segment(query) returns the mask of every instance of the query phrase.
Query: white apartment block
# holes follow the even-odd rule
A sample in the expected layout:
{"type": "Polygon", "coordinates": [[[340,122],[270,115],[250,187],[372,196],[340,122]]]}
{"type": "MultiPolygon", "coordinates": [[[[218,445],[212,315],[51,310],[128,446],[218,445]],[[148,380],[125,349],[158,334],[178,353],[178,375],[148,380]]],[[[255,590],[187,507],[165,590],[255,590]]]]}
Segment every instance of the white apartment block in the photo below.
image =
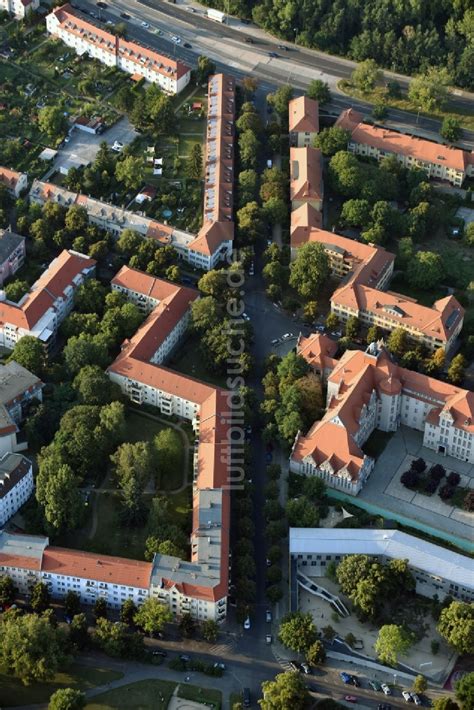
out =
{"type": "Polygon", "coordinates": [[[291,587],[297,594],[298,586],[306,587],[307,578],[325,577],[328,564],[332,562],[338,563],[347,556],[359,554],[371,556],[382,562],[388,562],[394,559],[407,560],[416,582],[416,592],[425,597],[442,599],[448,595],[458,600],[466,602],[474,601],[474,576],[472,572],[472,560],[468,557],[397,530],[345,529],[329,528],[290,528],[289,543],[289,550],[292,563],[291,587]]]}
{"type": "Polygon", "coordinates": [[[6,523],[26,502],[32,493],[34,488],[32,464],[27,458],[19,454],[11,453],[6,453],[0,460],[0,527],[3,527],[6,523]]]}
{"type": "Polygon", "coordinates": [[[8,12],[10,14],[14,15],[15,19],[20,20],[24,19],[29,12],[37,10],[40,4],[40,0],[0,0],[0,11],[8,12]]]}
{"type": "Polygon", "coordinates": [[[79,56],[87,55],[110,67],[115,67],[132,75],[157,84],[168,94],[179,94],[190,81],[191,71],[186,65],[179,61],[158,53],[140,44],[122,39],[102,28],[85,19],[69,5],[65,4],[59,8],[55,8],[46,18],[47,31],[53,36],[61,40],[75,51],[79,56]]]}
{"type": "Polygon", "coordinates": [[[17,442],[18,427],[25,417],[31,404],[35,400],[41,402],[43,384],[40,379],[14,361],[0,366],[0,456],[21,451],[27,449],[27,442],[17,442]]]}
{"type": "Polygon", "coordinates": [[[0,345],[11,351],[17,342],[25,335],[36,337],[48,347],[53,343],[60,324],[72,310],[74,294],[78,287],[94,274],[96,262],[88,257],[72,250],[65,250],[49,264],[46,270],[18,304],[6,300],[4,292],[0,292],[0,300],[2,304],[0,319],[0,345]]]}

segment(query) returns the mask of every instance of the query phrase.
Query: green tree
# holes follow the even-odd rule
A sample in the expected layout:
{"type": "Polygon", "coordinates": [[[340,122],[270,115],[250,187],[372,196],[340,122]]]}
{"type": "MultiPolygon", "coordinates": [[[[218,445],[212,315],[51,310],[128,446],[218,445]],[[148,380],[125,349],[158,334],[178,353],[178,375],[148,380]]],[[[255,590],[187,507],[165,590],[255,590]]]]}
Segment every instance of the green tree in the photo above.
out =
{"type": "Polygon", "coordinates": [[[339,320],[338,316],[334,313],[330,312],[326,318],[325,325],[328,330],[332,330],[338,327],[339,325],[339,320]]]}
{"type": "Polygon", "coordinates": [[[87,210],[83,207],[79,205],[71,205],[68,209],[65,216],[65,228],[73,235],[77,235],[86,230],[89,224],[87,210]]]}
{"type": "Polygon", "coordinates": [[[66,615],[72,620],[72,618],[80,613],[80,595],[73,591],[69,590],[66,594],[64,598],[64,610],[66,615]]]}
{"type": "Polygon", "coordinates": [[[26,685],[32,682],[43,682],[51,680],[63,665],[66,659],[64,634],[61,630],[52,626],[48,615],[21,614],[9,612],[0,619],[0,664],[4,671],[19,679],[26,685]]]}
{"type": "Polygon", "coordinates": [[[258,184],[258,176],[256,171],[252,169],[240,171],[238,178],[239,202],[240,206],[244,205],[248,202],[255,201],[257,196],[258,184]]]}
{"type": "Polygon", "coordinates": [[[192,326],[199,332],[205,332],[216,325],[221,318],[221,310],[216,299],[212,296],[206,296],[194,301],[191,306],[191,316],[192,326]]]}
{"type": "Polygon", "coordinates": [[[443,122],[440,131],[441,136],[451,143],[455,143],[461,137],[462,133],[462,129],[459,120],[453,117],[447,116],[443,118],[443,122]]]}
{"type": "Polygon", "coordinates": [[[48,706],[48,710],[81,710],[84,708],[86,700],[84,692],[70,688],[63,689],[59,689],[51,695],[48,706]]]}
{"type": "Polygon", "coordinates": [[[458,355],[454,356],[448,368],[448,380],[453,384],[460,384],[464,378],[464,373],[466,365],[466,361],[463,355],[459,353],[458,355]]]}
{"type": "Polygon", "coordinates": [[[4,288],[5,293],[8,300],[13,302],[18,303],[21,299],[29,290],[29,285],[26,281],[22,280],[15,280],[5,285],[4,288]]]}
{"type": "Polygon", "coordinates": [[[201,629],[203,637],[207,642],[211,643],[215,643],[218,637],[219,627],[217,623],[212,619],[208,619],[202,623],[201,629]]]}
{"type": "Polygon", "coordinates": [[[160,477],[160,486],[167,488],[166,481],[170,480],[175,474],[183,469],[184,461],[184,456],[182,440],[178,432],[170,428],[160,430],[154,440],[154,447],[156,452],[157,464],[160,477]]]}
{"type": "Polygon", "coordinates": [[[327,83],[321,80],[311,80],[309,85],[307,89],[307,93],[308,97],[317,101],[322,105],[331,101],[331,92],[327,83]]]}
{"type": "Polygon", "coordinates": [[[307,687],[301,675],[294,672],[279,673],[273,681],[266,681],[262,683],[263,699],[258,701],[262,710],[295,710],[302,710],[306,707],[309,700],[309,695],[307,687]]]}
{"type": "Polygon", "coordinates": [[[122,503],[125,509],[128,522],[134,522],[140,518],[142,510],[142,498],[143,492],[152,474],[154,462],[152,448],[148,442],[123,443],[110,458],[115,467],[115,472],[122,494],[122,503]]]}
{"type": "Polygon", "coordinates": [[[119,238],[116,243],[117,248],[119,252],[125,255],[129,256],[136,253],[143,240],[143,238],[139,233],[132,229],[127,228],[122,231],[119,238]]]}
{"type": "Polygon", "coordinates": [[[281,622],[279,630],[279,639],[282,644],[288,648],[300,653],[306,653],[311,646],[317,641],[317,630],[310,612],[305,613],[298,611],[292,612],[284,616],[281,622]]]}
{"type": "Polygon", "coordinates": [[[44,370],[46,359],[46,354],[44,346],[38,339],[32,336],[23,336],[15,345],[8,361],[14,361],[21,365],[31,372],[40,377],[44,370]]]}
{"type": "Polygon", "coordinates": [[[408,338],[407,331],[401,327],[393,330],[390,334],[387,340],[387,348],[393,353],[398,356],[403,355],[407,348],[408,344],[408,338]]]}
{"type": "Polygon", "coordinates": [[[134,620],[137,625],[152,636],[162,630],[165,624],[172,621],[172,614],[168,608],[155,598],[149,597],[144,602],[139,608],[135,616],[134,620]]]}
{"type": "Polygon", "coordinates": [[[70,466],[66,464],[56,465],[57,459],[52,460],[53,466],[47,461],[41,461],[36,484],[36,498],[43,508],[46,521],[55,532],[74,529],[78,526],[82,519],[84,507],[83,500],[78,487],[78,480],[70,466]]]}
{"type": "Polygon", "coordinates": [[[115,170],[115,176],[118,181],[123,183],[128,190],[134,190],[138,189],[142,182],[143,170],[143,161],[141,157],[136,157],[129,155],[118,161],[117,162],[115,170]]]}
{"type": "Polygon", "coordinates": [[[334,156],[337,152],[346,150],[350,135],[349,131],[337,126],[332,127],[323,129],[316,136],[314,140],[314,147],[319,148],[322,154],[326,156],[334,156]]]}
{"type": "Polygon", "coordinates": [[[360,326],[359,319],[355,316],[350,316],[347,321],[345,327],[345,334],[349,339],[353,340],[357,338],[360,326]]]}
{"type": "Polygon", "coordinates": [[[7,575],[2,575],[0,578],[0,607],[5,607],[5,606],[13,604],[16,596],[17,590],[16,586],[15,586],[11,577],[7,575]]]}
{"type": "Polygon", "coordinates": [[[105,598],[101,596],[98,596],[94,604],[93,611],[96,623],[102,619],[106,619],[107,615],[107,604],[105,598]]]}
{"type": "Polygon", "coordinates": [[[417,694],[422,694],[427,690],[428,684],[426,678],[420,674],[415,677],[413,681],[412,688],[413,692],[417,694]]]}
{"type": "Polygon", "coordinates": [[[205,83],[208,79],[211,74],[215,73],[216,69],[216,65],[205,55],[200,55],[198,58],[196,74],[196,83],[201,85],[205,83]]]}
{"type": "Polygon", "coordinates": [[[56,139],[65,134],[67,129],[67,121],[63,111],[59,106],[47,106],[39,110],[38,115],[38,126],[41,132],[45,133],[52,139],[56,139]]]}
{"type": "Polygon", "coordinates": [[[429,112],[443,107],[448,97],[448,88],[451,80],[447,69],[430,67],[425,74],[415,77],[410,83],[408,91],[408,97],[416,107],[429,112]]]}
{"type": "Polygon", "coordinates": [[[371,209],[368,200],[355,198],[345,201],[342,207],[340,218],[341,223],[348,226],[354,226],[367,227],[370,222],[370,217],[371,209]]]}
{"type": "Polygon", "coordinates": [[[193,636],[196,629],[196,625],[192,616],[189,612],[188,613],[184,613],[181,617],[178,625],[181,633],[185,638],[189,638],[193,636]]]}
{"type": "Polygon", "coordinates": [[[440,697],[434,701],[433,706],[433,710],[460,710],[459,705],[455,701],[455,700],[449,697],[440,697]]]}
{"type": "Polygon", "coordinates": [[[474,222],[471,222],[465,226],[464,233],[464,240],[466,244],[470,246],[474,246],[474,222]]]}
{"type": "Polygon", "coordinates": [[[120,397],[120,390],[108,377],[98,365],[87,365],[81,369],[74,379],[72,386],[77,393],[80,401],[85,404],[100,405],[104,405],[120,397]]]}
{"type": "Polygon", "coordinates": [[[106,654],[116,657],[123,657],[128,655],[128,645],[130,638],[126,624],[119,622],[110,621],[103,617],[98,617],[94,637],[96,642],[106,654]]]}
{"type": "Polygon", "coordinates": [[[280,116],[284,117],[288,117],[288,106],[289,102],[293,97],[293,88],[289,84],[285,84],[280,86],[275,93],[268,96],[267,98],[268,102],[272,104],[274,108],[280,116]]]}
{"type": "Polygon", "coordinates": [[[286,514],[290,527],[300,527],[307,528],[318,527],[319,523],[319,515],[318,508],[308,500],[304,495],[300,497],[287,501],[286,506],[286,514]]]}
{"type": "Polygon", "coordinates": [[[374,89],[381,76],[381,73],[376,63],[373,59],[367,59],[364,61],[360,62],[351,75],[351,81],[354,86],[364,93],[368,93],[374,89]]]}
{"type": "Polygon", "coordinates": [[[440,634],[458,653],[465,654],[470,654],[474,653],[474,605],[468,603],[453,601],[450,605],[444,608],[441,612],[437,629],[440,634]]]}
{"type": "Polygon", "coordinates": [[[322,244],[309,242],[299,248],[296,258],[290,267],[290,277],[289,282],[292,287],[294,287],[303,298],[314,299],[318,294],[321,287],[327,280],[330,274],[329,262],[328,257],[322,244]]]}
{"type": "Polygon", "coordinates": [[[288,218],[288,204],[283,198],[273,197],[264,203],[263,208],[263,216],[271,225],[284,224],[288,218]]]}
{"type": "Polygon", "coordinates": [[[138,609],[132,599],[126,599],[122,604],[120,611],[120,621],[125,624],[129,625],[129,626],[133,624],[134,617],[138,609]]]}
{"type": "Polygon", "coordinates": [[[374,647],[378,658],[384,663],[394,666],[398,663],[398,659],[400,655],[406,655],[413,642],[413,637],[403,627],[392,624],[381,626],[376,642],[375,641],[374,647]]]}
{"type": "Polygon", "coordinates": [[[306,654],[306,659],[309,664],[313,666],[321,665],[325,662],[326,658],[326,654],[324,646],[321,641],[317,640],[307,649],[306,654]]]}
{"type": "Polygon", "coordinates": [[[338,151],[331,159],[329,165],[329,175],[330,181],[335,191],[344,196],[353,197],[360,194],[361,190],[361,184],[363,180],[363,176],[358,159],[352,154],[346,151],[338,151]]]}
{"type": "Polygon", "coordinates": [[[103,336],[101,335],[94,336],[85,334],[70,337],[63,350],[63,355],[66,366],[71,373],[75,375],[83,368],[89,365],[94,365],[100,368],[104,368],[108,365],[110,361],[107,344],[103,336]]]}
{"type": "Polygon", "coordinates": [[[202,149],[200,144],[197,143],[192,146],[191,151],[188,162],[188,176],[199,181],[202,178],[203,170],[203,164],[202,149]]]}
{"type": "Polygon", "coordinates": [[[73,647],[79,650],[82,650],[88,646],[89,640],[88,625],[86,615],[82,613],[74,615],[69,626],[69,640],[73,647]]]}
{"type": "Polygon", "coordinates": [[[245,169],[252,168],[250,169],[255,169],[257,164],[260,142],[254,132],[248,129],[242,132],[239,137],[239,152],[242,165],[245,169]]]}
{"type": "Polygon", "coordinates": [[[462,710],[468,710],[474,706],[474,672],[463,675],[462,677],[455,685],[455,689],[456,699],[460,701],[462,710]]]}
{"type": "Polygon", "coordinates": [[[442,259],[440,255],[434,252],[426,251],[421,251],[416,253],[409,263],[407,271],[407,277],[411,285],[415,287],[427,290],[433,288],[433,286],[440,283],[444,272],[442,259]]]}
{"type": "Polygon", "coordinates": [[[366,341],[369,346],[372,342],[376,342],[380,339],[381,335],[381,332],[379,327],[374,325],[375,326],[370,326],[367,332],[367,333],[366,341]]]}
{"type": "Polygon", "coordinates": [[[75,310],[81,313],[96,313],[101,315],[103,311],[107,290],[97,279],[89,279],[79,286],[74,295],[74,304],[75,310]]]}
{"type": "Polygon", "coordinates": [[[239,231],[247,243],[255,241],[261,234],[263,229],[263,213],[261,208],[255,200],[245,205],[237,211],[237,221],[239,231]]]}
{"type": "Polygon", "coordinates": [[[406,269],[412,258],[414,254],[413,239],[410,237],[403,237],[398,241],[397,259],[401,266],[402,266],[406,269]]]}

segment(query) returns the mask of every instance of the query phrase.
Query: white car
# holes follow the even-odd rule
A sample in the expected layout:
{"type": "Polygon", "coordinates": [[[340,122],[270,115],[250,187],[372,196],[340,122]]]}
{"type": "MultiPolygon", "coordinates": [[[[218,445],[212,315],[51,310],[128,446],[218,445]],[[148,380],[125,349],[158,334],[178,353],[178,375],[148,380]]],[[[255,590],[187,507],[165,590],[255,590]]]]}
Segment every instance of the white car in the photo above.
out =
{"type": "Polygon", "coordinates": [[[252,262],[249,268],[249,275],[252,276],[254,275],[255,271],[254,267],[254,263],[252,262]]]}
{"type": "Polygon", "coordinates": [[[266,644],[271,644],[272,642],[272,636],[271,634],[267,634],[265,638],[266,640],[266,644]]]}
{"type": "Polygon", "coordinates": [[[150,25],[147,22],[143,21],[142,20],[141,25],[142,27],[148,29],[149,29],[150,25]]]}
{"type": "Polygon", "coordinates": [[[124,146],[124,144],[116,140],[112,146],[112,150],[116,152],[120,152],[123,150],[124,146]]]}
{"type": "Polygon", "coordinates": [[[308,664],[304,662],[305,663],[301,663],[301,668],[304,674],[306,674],[306,675],[311,673],[311,670],[308,664]]]}
{"type": "Polygon", "coordinates": [[[248,616],[244,622],[243,626],[245,630],[249,630],[251,627],[251,623],[249,618],[248,616]]]}
{"type": "Polygon", "coordinates": [[[391,695],[391,690],[389,686],[387,684],[383,683],[381,685],[382,690],[385,695],[391,695]]]}
{"type": "Polygon", "coordinates": [[[242,317],[245,321],[250,321],[250,316],[249,318],[248,314],[244,313],[243,312],[242,317]]]}
{"type": "Polygon", "coordinates": [[[266,610],[265,619],[266,617],[266,622],[269,623],[272,621],[272,614],[270,610],[266,610]]]}
{"type": "Polygon", "coordinates": [[[283,340],[287,340],[293,337],[294,337],[292,333],[285,333],[282,337],[283,340]]]}
{"type": "Polygon", "coordinates": [[[421,700],[417,694],[412,692],[411,695],[412,699],[417,706],[421,705],[422,704],[421,700]]]}
{"type": "Polygon", "coordinates": [[[413,700],[412,696],[410,692],[405,690],[406,691],[402,691],[402,695],[406,703],[407,702],[413,702],[413,700]]]}
{"type": "Polygon", "coordinates": [[[272,345],[274,346],[278,344],[279,344],[280,340],[278,339],[273,339],[271,342],[272,345]]]}
{"type": "Polygon", "coordinates": [[[181,38],[179,36],[173,35],[172,34],[171,39],[175,44],[180,44],[181,42],[181,38]]]}

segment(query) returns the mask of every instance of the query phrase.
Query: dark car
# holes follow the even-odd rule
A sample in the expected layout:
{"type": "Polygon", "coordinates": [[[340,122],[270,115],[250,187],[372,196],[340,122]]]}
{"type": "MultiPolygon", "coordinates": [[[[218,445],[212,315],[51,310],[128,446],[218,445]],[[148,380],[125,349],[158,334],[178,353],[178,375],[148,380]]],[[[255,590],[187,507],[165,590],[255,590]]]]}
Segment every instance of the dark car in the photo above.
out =
{"type": "Polygon", "coordinates": [[[179,657],[182,662],[189,662],[190,660],[190,656],[186,654],[180,654],[179,657]]]}
{"type": "Polygon", "coordinates": [[[245,43],[252,44],[254,43],[254,40],[250,37],[245,37],[244,40],[245,43]]]}
{"type": "Polygon", "coordinates": [[[130,15],[128,13],[124,12],[123,11],[120,15],[123,19],[128,20],[130,19],[130,15]]]}
{"type": "Polygon", "coordinates": [[[152,653],[153,656],[159,656],[164,658],[168,655],[166,651],[162,650],[153,650],[152,653]]]}
{"type": "Polygon", "coordinates": [[[245,707],[250,707],[251,705],[251,698],[250,689],[248,688],[244,688],[242,693],[243,705],[245,707]]]}
{"type": "Polygon", "coordinates": [[[290,51],[290,48],[288,46],[284,45],[280,45],[282,44],[278,45],[278,48],[281,50],[286,51],[290,51]]]}
{"type": "Polygon", "coordinates": [[[107,8],[107,4],[101,0],[96,3],[98,7],[103,8],[101,9],[105,9],[107,8]]]}
{"type": "Polygon", "coordinates": [[[190,43],[186,42],[184,42],[183,46],[188,49],[192,48],[192,45],[190,43]]]}
{"type": "Polygon", "coordinates": [[[268,56],[272,58],[278,58],[279,56],[276,52],[272,51],[270,52],[268,52],[268,56]]]}
{"type": "Polygon", "coordinates": [[[360,683],[359,679],[355,676],[351,676],[350,681],[351,684],[356,687],[360,687],[361,684],[360,683]]]}

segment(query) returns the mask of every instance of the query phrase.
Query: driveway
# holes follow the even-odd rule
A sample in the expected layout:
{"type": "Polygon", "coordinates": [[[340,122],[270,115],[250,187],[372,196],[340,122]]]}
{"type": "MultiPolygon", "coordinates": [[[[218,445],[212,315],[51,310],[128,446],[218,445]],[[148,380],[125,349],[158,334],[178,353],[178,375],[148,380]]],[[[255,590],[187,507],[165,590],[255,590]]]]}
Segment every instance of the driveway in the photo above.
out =
{"type": "Polygon", "coordinates": [[[59,171],[62,166],[79,165],[88,165],[93,162],[99,150],[100,144],[105,140],[109,146],[113,145],[116,140],[126,145],[131,143],[138,134],[130,123],[127,118],[123,118],[102,134],[91,134],[75,128],[70,137],[70,141],[63,146],[58,152],[54,165],[54,171],[59,171]]]}

